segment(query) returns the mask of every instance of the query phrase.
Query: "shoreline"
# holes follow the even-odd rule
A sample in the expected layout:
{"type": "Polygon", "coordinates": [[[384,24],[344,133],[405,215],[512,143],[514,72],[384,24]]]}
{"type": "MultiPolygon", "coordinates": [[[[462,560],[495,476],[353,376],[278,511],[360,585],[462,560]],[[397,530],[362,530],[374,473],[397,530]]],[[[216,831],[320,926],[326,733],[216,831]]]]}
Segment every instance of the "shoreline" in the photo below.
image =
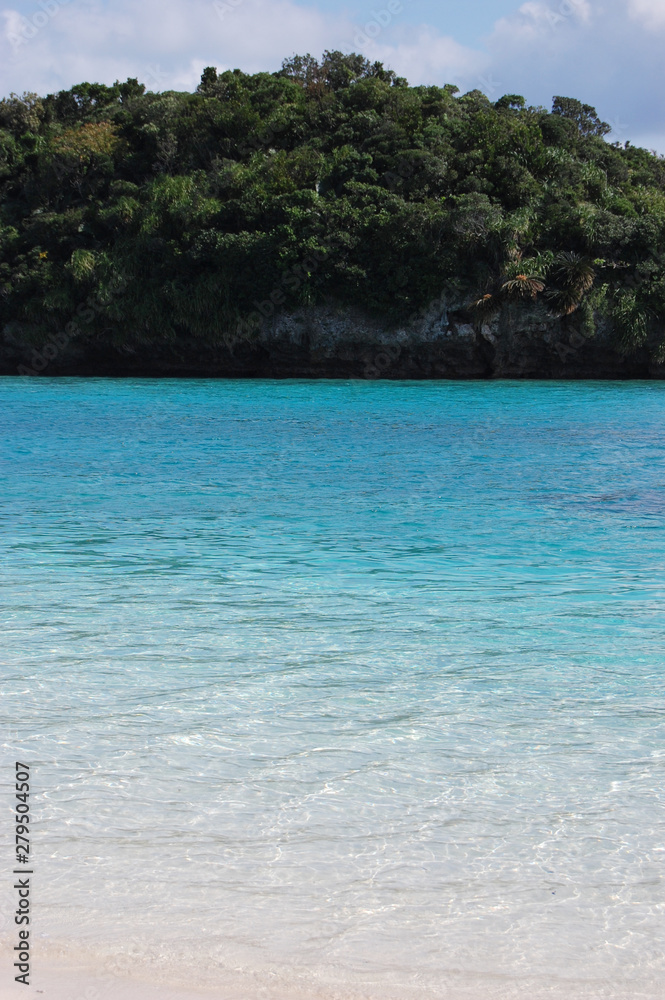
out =
{"type": "Polygon", "coordinates": [[[31,375],[0,371],[0,378],[84,379],[89,380],[99,379],[128,380],[143,379],[157,381],[215,381],[254,382],[259,381],[282,382],[290,381],[301,382],[441,382],[468,383],[535,382],[554,383],[558,382],[657,383],[665,381],[665,375],[644,373],[632,374],[575,374],[569,373],[524,375],[479,375],[475,376],[451,375],[436,377],[428,375],[383,375],[378,378],[366,378],[353,374],[292,374],[240,373],[221,371],[213,373],[199,370],[176,371],[143,369],[118,371],[103,369],[98,371],[76,370],[36,373],[31,375]]]}
{"type": "Polygon", "coordinates": [[[665,364],[644,346],[626,354],[621,351],[610,329],[601,324],[593,337],[579,329],[579,319],[554,319],[541,304],[510,311],[479,325],[462,302],[447,302],[445,295],[403,323],[379,318],[355,308],[332,303],[306,307],[265,320],[253,338],[230,343],[211,343],[184,336],[172,343],[136,344],[123,350],[79,339],[49,340],[38,349],[19,333],[0,336],[0,375],[32,376],[269,379],[492,381],[511,380],[664,380],[665,364]]]}
{"type": "MultiPolygon", "coordinates": [[[[224,973],[216,985],[157,982],[110,972],[104,969],[74,965],[69,961],[56,962],[51,958],[42,961],[36,956],[30,978],[30,986],[18,992],[18,984],[11,981],[0,986],[0,1000],[14,1000],[18,996],[46,1000],[207,1000],[361,1000],[421,1000],[556,1000],[661,1000],[665,994],[661,983],[636,980],[620,982],[616,979],[579,981],[540,975],[510,976],[451,972],[437,984],[430,983],[409,987],[375,983],[373,989],[359,983],[319,983],[298,981],[297,972],[290,983],[281,978],[253,974],[248,970],[224,973]]],[[[137,957],[137,972],[141,957],[137,957]]]]}
{"type": "Polygon", "coordinates": [[[657,384],[665,381],[665,371],[656,373],[645,371],[621,373],[604,371],[595,373],[566,371],[528,374],[510,373],[494,373],[469,375],[451,373],[442,375],[405,373],[384,373],[372,378],[353,372],[274,372],[261,370],[245,372],[232,370],[195,368],[189,369],[146,367],[129,368],[102,366],[98,369],[69,367],[32,373],[0,369],[0,379],[63,380],[69,379],[92,380],[106,379],[110,380],[189,381],[261,382],[372,383],[378,382],[413,383],[520,383],[526,384],[540,382],[545,384],[595,382],[611,384],[622,383],[644,383],[657,384]]]}
{"type": "Polygon", "coordinates": [[[97,974],[92,971],[66,967],[48,966],[40,968],[39,963],[35,963],[37,972],[31,974],[31,982],[27,989],[23,988],[19,993],[19,984],[11,983],[6,987],[0,987],[0,1000],[14,1000],[18,996],[40,998],[44,1000],[201,1000],[216,994],[189,989],[168,988],[158,985],[154,985],[97,974]]]}

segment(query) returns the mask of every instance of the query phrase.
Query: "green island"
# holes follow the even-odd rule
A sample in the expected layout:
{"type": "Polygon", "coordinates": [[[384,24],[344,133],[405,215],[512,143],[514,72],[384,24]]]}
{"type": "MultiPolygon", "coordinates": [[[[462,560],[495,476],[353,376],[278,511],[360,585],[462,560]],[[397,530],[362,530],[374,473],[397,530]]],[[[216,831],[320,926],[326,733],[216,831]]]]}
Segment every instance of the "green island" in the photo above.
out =
{"type": "Polygon", "coordinates": [[[195,93],[150,92],[134,78],[111,86],[87,83],[44,97],[29,93],[0,100],[0,373],[5,374],[153,374],[397,378],[482,377],[663,377],[665,373],[665,159],[651,151],[608,140],[611,129],[588,104],[557,96],[550,111],[510,94],[493,101],[478,89],[462,95],[455,86],[411,86],[395,73],[360,56],[327,51],[322,58],[292,56],[276,73],[205,70],[195,93]]]}

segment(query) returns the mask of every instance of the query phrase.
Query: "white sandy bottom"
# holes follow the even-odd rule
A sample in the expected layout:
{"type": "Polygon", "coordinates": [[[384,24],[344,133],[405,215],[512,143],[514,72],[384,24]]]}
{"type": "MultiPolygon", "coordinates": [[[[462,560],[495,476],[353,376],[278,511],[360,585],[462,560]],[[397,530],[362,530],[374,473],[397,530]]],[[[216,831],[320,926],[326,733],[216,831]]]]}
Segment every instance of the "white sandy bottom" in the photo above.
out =
{"type": "MultiPolygon", "coordinates": [[[[377,1000],[381,997],[397,995],[380,989],[362,989],[286,981],[281,977],[270,983],[264,975],[255,977],[245,971],[235,974],[226,971],[218,985],[204,988],[150,981],[141,977],[141,969],[137,968],[132,978],[89,968],[79,968],[64,964],[36,961],[33,966],[29,988],[10,981],[0,986],[0,1000],[14,1000],[19,997],[46,1000],[202,1000],[207,997],[222,1000],[377,1000]]],[[[516,978],[460,974],[445,976],[437,986],[429,984],[421,989],[414,987],[401,993],[401,1000],[527,1000],[664,1000],[665,986],[654,982],[634,981],[580,981],[532,976],[516,978]]]]}

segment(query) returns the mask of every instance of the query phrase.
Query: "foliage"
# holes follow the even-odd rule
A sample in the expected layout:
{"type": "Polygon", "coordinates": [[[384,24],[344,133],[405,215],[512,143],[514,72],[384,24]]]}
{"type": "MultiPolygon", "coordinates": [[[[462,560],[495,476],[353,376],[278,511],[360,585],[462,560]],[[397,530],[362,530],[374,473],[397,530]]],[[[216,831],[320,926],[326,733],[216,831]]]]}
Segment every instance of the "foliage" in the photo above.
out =
{"type": "Polygon", "coordinates": [[[502,290],[507,298],[518,299],[530,299],[535,301],[538,294],[544,290],[545,286],[544,282],[536,277],[521,273],[512,278],[504,282],[502,286],[502,290]]]}
{"type": "Polygon", "coordinates": [[[576,99],[558,96],[553,99],[553,114],[561,116],[575,123],[582,136],[604,136],[612,131],[611,126],[600,120],[594,108],[581,102],[576,99]]]}
{"type": "Polygon", "coordinates": [[[648,332],[648,319],[645,311],[641,308],[636,293],[632,290],[626,291],[622,290],[617,295],[611,313],[618,340],[618,345],[622,353],[628,354],[645,343],[648,332]]]}
{"type": "Polygon", "coordinates": [[[552,313],[593,333],[597,316],[606,315],[623,350],[660,349],[657,329],[665,313],[665,159],[644,150],[607,142],[608,127],[590,106],[571,98],[555,97],[551,113],[511,93],[493,103],[479,90],[461,96],[454,85],[412,87],[381,64],[358,56],[326,51],[320,61],[308,54],[287,59],[278,73],[247,74],[207,67],[195,93],[151,93],[135,79],[109,86],[87,83],[44,97],[14,94],[0,102],[0,324],[26,330],[38,341],[76,322],[78,336],[129,351],[143,345],[231,342],[255,334],[257,316],[322,300],[354,304],[392,318],[405,317],[436,299],[446,287],[484,323],[509,303],[516,310],[542,302],[552,313]]]}
{"type": "Polygon", "coordinates": [[[562,316],[567,316],[576,311],[595,282],[596,274],[592,260],[577,253],[564,251],[559,253],[555,256],[549,272],[553,280],[553,287],[548,290],[548,297],[555,313],[562,316]]]}
{"type": "Polygon", "coordinates": [[[80,161],[89,160],[96,155],[112,155],[118,145],[117,128],[109,122],[101,122],[87,122],[80,126],[66,129],[58,135],[53,136],[50,146],[54,154],[76,159],[80,161]]]}

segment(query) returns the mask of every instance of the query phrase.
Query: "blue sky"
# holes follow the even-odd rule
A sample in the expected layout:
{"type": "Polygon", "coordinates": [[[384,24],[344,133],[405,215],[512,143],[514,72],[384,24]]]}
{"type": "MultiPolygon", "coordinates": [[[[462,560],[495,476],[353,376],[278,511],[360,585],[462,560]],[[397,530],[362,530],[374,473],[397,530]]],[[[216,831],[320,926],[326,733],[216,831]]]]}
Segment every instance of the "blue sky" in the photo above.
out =
{"type": "Polygon", "coordinates": [[[45,93],[89,79],[108,83],[136,75],[153,90],[194,88],[205,65],[254,71],[277,69],[285,56],[307,52],[320,55],[325,48],[360,51],[371,59],[379,59],[415,83],[455,83],[463,90],[482,88],[494,101],[504,93],[522,93],[530,103],[549,106],[553,95],[575,96],[593,105],[614,128],[612,139],[627,140],[665,153],[665,0],[473,0],[465,3],[439,0],[228,0],[8,0],[0,8],[0,93],[31,91],[45,93]]]}
{"type": "MultiPolygon", "coordinates": [[[[431,0],[405,0],[405,21],[428,24],[437,28],[441,33],[450,34],[463,44],[472,45],[480,43],[495,21],[515,10],[516,4],[510,0],[470,0],[454,3],[431,0]]],[[[350,14],[353,20],[363,24],[373,9],[380,9],[384,4],[354,0],[345,5],[333,0],[322,0],[315,6],[336,15],[345,10],[350,14]]]]}

